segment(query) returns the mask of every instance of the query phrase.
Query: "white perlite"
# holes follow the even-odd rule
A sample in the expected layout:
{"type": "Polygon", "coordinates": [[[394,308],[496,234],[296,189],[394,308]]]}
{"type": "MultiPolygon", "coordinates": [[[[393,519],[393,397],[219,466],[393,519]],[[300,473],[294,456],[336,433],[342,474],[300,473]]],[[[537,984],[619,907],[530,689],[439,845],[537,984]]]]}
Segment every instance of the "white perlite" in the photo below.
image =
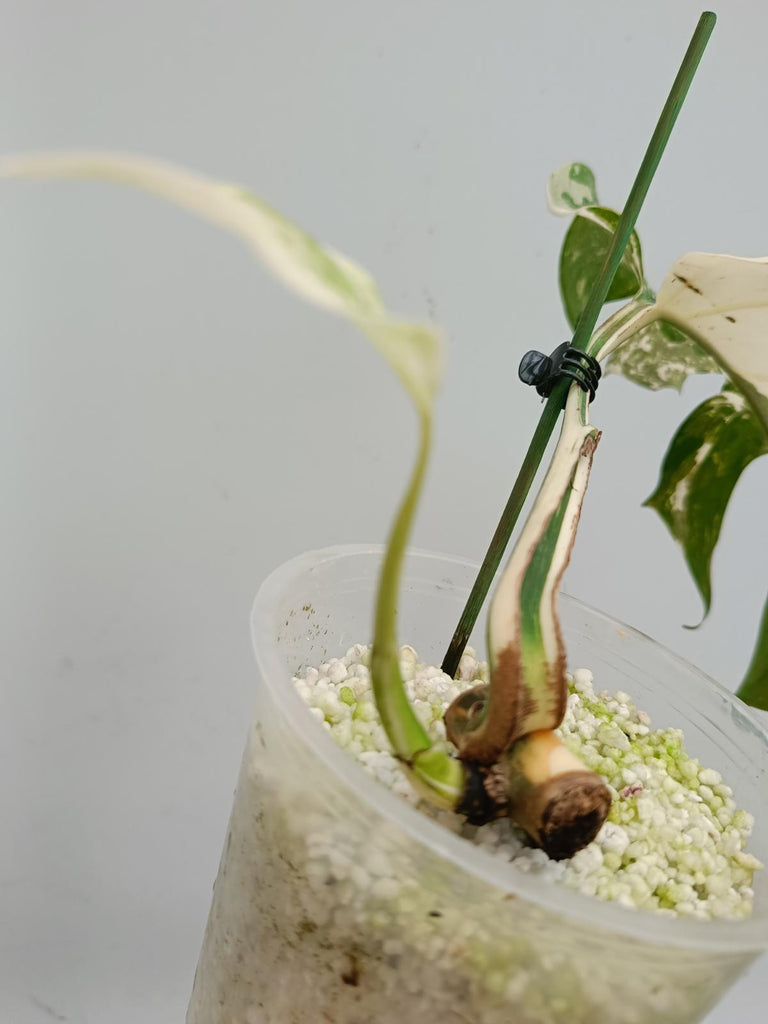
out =
{"type": "MultiPolygon", "coordinates": [[[[750,915],[753,900],[752,875],[762,864],[744,848],[753,826],[752,816],[736,808],[731,789],[716,771],[704,767],[685,753],[681,730],[651,730],[648,716],[635,708],[626,692],[594,694],[592,674],[582,668],[573,674],[565,719],[558,731],[564,743],[607,782],[613,802],[609,818],[593,843],[566,862],[552,862],[542,851],[530,847],[523,832],[506,819],[479,828],[469,827],[459,815],[437,811],[421,802],[392,755],[373,700],[369,670],[370,648],[357,644],[345,656],[305,670],[293,680],[298,693],[334,739],[383,784],[455,832],[509,862],[518,870],[557,880],[588,895],[672,916],[739,919],[750,915]]],[[[434,741],[446,742],[442,717],[449,704],[465,688],[488,680],[488,669],[469,647],[462,659],[456,681],[437,668],[419,663],[416,652],[408,645],[401,649],[400,666],[414,709],[434,741]]]]}
{"type": "MultiPolygon", "coordinates": [[[[379,810],[369,792],[358,793],[359,772],[339,773],[303,737],[262,686],[249,733],[186,1024],[394,1024],[433,1019],[448,1024],[582,1024],[688,1024],[701,1019],[750,958],[726,953],[718,942],[692,947],[666,942],[676,923],[626,911],[626,928],[615,929],[606,923],[606,906],[592,901],[585,913],[566,914],[493,883],[420,833],[425,821],[412,832],[379,810]]],[[[675,914],[688,891],[638,898],[640,888],[629,868],[652,852],[618,811],[634,808],[633,822],[643,816],[647,833],[659,828],[640,800],[650,797],[655,766],[689,792],[698,784],[696,810],[722,837],[732,828],[740,847],[726,862],[730,889],[736,853],[741,854],[748,818],[726,826],[717,818],[730,798],[718,777],[683,757],[678,733],[653,733],[620,693],[614,708],[587,690],[588,675],[579,672],[565,730],[584,752],[588,741],[617,794],[613,821],[600,840],[568,864],[552,864],[540,851],[528,849],[509,820],[475,830],[451,812],[423,811],[467,841],[482,844],[510,876],[519,869],[595,891],[619,882],[628,884],[633,906],[655,897],[675,914]],[[611,855],[619,856],[620,869],[610,869],[611,855]]],[[[354,647],[343,657],[303,673],[295,684],[325,728],[352,749],[373,775],[413,804],[416,799],[386,749],[371,697],[366,648],[354,647]]],[[[462,662],[461,679],[455,683],[435,669],[419,669],[415,652],[405,649],[402,658],[413,700],[435,738],[441,736],[443,708],[462,688],[483,679],[484,670],[471,655],[462,662]]],[[[682,863],[682,855],[703,850],[683,842],[665,869],[691,873],[692,883],[675,875],[667,884],[689,885],[701,901],[695,874],[682,863]]],[[[688,808],[672,789],[665,806],[677,813],[688,808]]],[[[701,872],[707,882],[724,872],[701,872]]],[[[742,885],[739,900],[750,898],[742,885]]]]}

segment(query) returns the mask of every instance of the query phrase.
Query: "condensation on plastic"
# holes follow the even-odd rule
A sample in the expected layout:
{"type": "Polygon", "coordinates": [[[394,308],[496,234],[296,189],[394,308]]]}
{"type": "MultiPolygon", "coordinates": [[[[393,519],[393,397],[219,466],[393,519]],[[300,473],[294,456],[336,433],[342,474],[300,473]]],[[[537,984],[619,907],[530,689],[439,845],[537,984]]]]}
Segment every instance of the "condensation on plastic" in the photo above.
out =
{"type": "MultiPolygon", "coordinates": [[[[457,1024],[577,1024],[605,1020],[615,1024],[681,1024],[700,1020],[768,942],[768,880],[757,874],[755,913],[739,923],[672,919],[603,902],[517,870],[423,816],[367,775],[308,713],[290,682],[293,673],[369,640],[380,548],[355,546],[314,551],[285,564],[266,580],[253,605],[252,630],[259,675],[256,703],[186,1024],[401,1024],[428,1019],[457,1024]]],[[[592,669],[597,689],[627,690],[658,726],[683,728],[688,752],[719,771],[734,790],[737,803],[757,817],[750,850],[768,863],[768,735],[742,703],[699,671],[639,633],[571,599],[562,598],[561,609],[570,667],[592,669]]],[[[438,665],[477,568],[446,556],[412,552],[406,566],[399,617],[401,642],[412,643],[422,658],[438,665]]],[[[481,631],[471,641],[483,652],[481,631]]]]}

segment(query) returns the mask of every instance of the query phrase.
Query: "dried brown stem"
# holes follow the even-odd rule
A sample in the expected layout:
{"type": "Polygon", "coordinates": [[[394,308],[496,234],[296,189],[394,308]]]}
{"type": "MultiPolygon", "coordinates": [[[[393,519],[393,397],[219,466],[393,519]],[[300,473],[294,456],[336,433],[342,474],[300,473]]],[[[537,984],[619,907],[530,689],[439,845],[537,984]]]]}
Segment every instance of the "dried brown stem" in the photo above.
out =
{"type": "Polygon", "coordinates": [[[553,731],[541,730],[527,735],[513,746],[504,762],[498,767],[504,774],[508,813],[551,858],[557,860],[568,858],[593,841],[605,820],[611,807],[610,793],[600,777],[588,769],[561,742],[553,731]]]}
{"type": "MultiPolygon", "coordinates": [[[[560,740],[553,730],[537,730],[518,740],[499,762],[491,766],[466,761],[467,787],[460,810],[472,824],[482,824],[499,817],[510,816],[523,828],[535,844],[556,860],[569,858],[593,841],[607,816],[611,805],[610,793],[600,776],[588,769],[560,740]]],[[[481,685],[466,691],[449,707],[445,720],[449,739],[461,749],[462,732],[487,697],[487,686],[481,685]]]]}

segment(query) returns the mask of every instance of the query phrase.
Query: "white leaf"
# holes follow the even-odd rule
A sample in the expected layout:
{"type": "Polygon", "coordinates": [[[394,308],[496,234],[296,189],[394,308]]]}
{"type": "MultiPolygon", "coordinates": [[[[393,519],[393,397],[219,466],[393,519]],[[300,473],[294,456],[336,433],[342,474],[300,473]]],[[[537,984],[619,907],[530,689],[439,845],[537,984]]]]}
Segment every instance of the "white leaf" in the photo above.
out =
{"type": "Polygon", "coordinates": [[[268,205],[239,187],[210,179],[169,164],[142,157],[96,152],[10,156],[0,160],[0,178],[47,179],[71,178],[108,180],[145,190],[185,208],[244,239],[269,269],[288,287],[309,302],[351,320],[368,336],[397,374],[419,410],[429,415],[441,373],[441,341],[436,331],[426,326],[402,321],[386,312],[373,279],[363,268],[333,250],[322,245],[268,205]]]}
{"type": "Polygon", "coordinates": [[[768,431],[768,258],[752,259],[705,253],[691,253],[676,262],[665,280],[656,300],[656,315],[682,329],[697,340],[717,361],[740,391],[745,394],[768,431]]]}
{"type": "Polygon", "coordinates": [[[309,302],[349,319],[367,335],[401,380],[419,412],[419,452],[408,487],[395,518],[380,578],[376,603],[373,682],[380,715],[391,742],[403,760],[410,762],[421,787],[439,804],[459,799],[463,790],[464,769],[442,749],[432,750],[427,732],[410,706],[398,665],[396,629],[397,598],[403,558],[421,488],[430,448],[432,410],[441,370],[442,343],[436,331],[427,326],[401,320],[385,311],[374,281],[365,270],[346,257],[322,245],[261,200],[241,189],[161,162],[135,156],[87,153],[17,156],[0,160],[0,178],[46,179],[77,178],[109,180],[146,190],[174,203],[243,238],[267,266],[287,286],[309,302]]]}

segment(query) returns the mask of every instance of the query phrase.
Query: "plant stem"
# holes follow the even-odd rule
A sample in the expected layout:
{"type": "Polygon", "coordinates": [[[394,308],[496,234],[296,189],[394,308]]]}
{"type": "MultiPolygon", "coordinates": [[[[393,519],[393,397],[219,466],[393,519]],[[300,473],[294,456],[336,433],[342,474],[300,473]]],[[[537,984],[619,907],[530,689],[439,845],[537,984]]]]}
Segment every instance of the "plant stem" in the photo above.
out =
{"type": "Polygon", "coordinates": [[[456,808],[464,795],[466,776],[464,765],[441,747],[433,746],[428,733],[411,705],[399,665],[396,614],[403,563],[412,522],[422,487],[431,445],[431,417],[428,411],[420,410],[420,437],[417,458],[403,499],[397,512],[386,548],[376,596],[373,647],[371,657],[371,676],[376,706],[383,726],[397,758],[408,768],[411,779],[423,797],[440,807],[456,808]]]}
{"type": "Polygon", "coordinates": [[[736,693],[740,699],[754,707],[768,711],[768,597],[763,611],[757,643],[749,667],[743,680],[736,693]]]}
{"type": "Polygon", "coordinates": [[[518,475],[480,568],[442,664],[442,670],[453,677],[505,550],[561,412],[569,381],[565,379],[558,381],[546,402],[518,475]]]}
{"type": "MultiPolygon", "coordinates": [[[[700,18],[649,143],[625,205],[605,259],[576,327],[571,345],[584,351],[594,330],[598,317],[635,226],[639,213],[716,22],[715,13],[705,11],[700,18]]],[[[524,460],[442,664],[442,669],[451,676],[455,675],[460,659],[486,597],[563,406],[568,387],[568,380],[560,380],[549,396],[524,460]]]]}
{"type": "Polygon", "coordinates": [[[371,672],[374,697],[381,721],[397,757],[409,764],[415,754],[430,748],[431,741],[424,727],[411,706],[400,670],[398,656],[396,610],[404,557],[411,526],[423,483],[431,445],[431,418],[422,412],[420,416],[420,437],[417,457],[405,495],[398,509],[385,550],[384,560],[379,576],[374,615],[374,640],[371,658],[371,672]]]}

